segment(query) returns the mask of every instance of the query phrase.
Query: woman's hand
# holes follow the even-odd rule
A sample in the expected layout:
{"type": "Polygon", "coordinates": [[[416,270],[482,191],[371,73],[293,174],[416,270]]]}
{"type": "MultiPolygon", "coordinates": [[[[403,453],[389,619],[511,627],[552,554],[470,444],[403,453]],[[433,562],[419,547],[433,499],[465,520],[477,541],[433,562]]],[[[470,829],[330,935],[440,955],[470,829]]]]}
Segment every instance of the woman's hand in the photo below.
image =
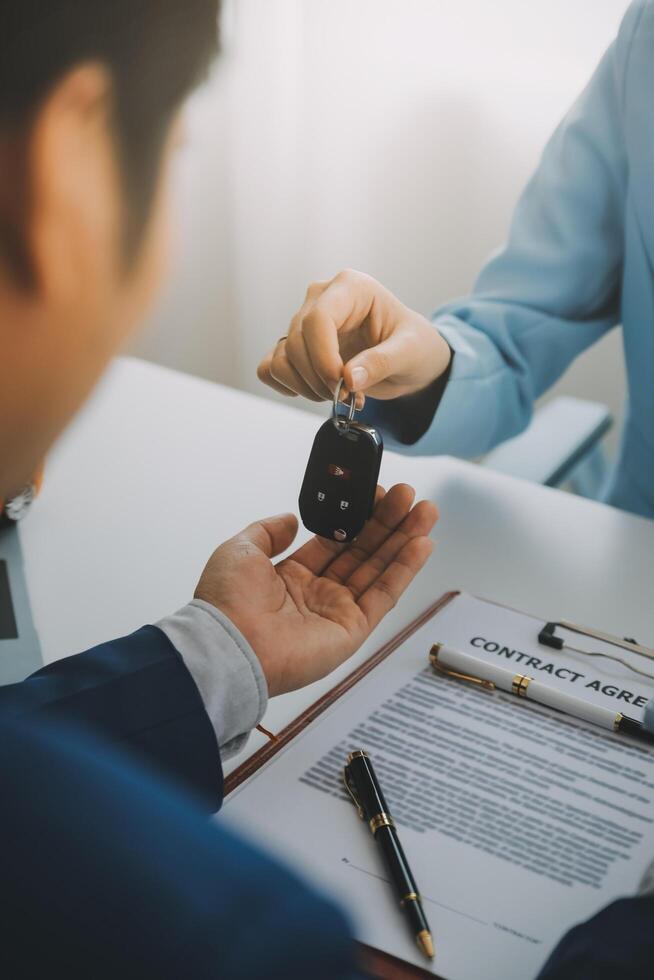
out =
{"type": "Polygon", "coordinates": [[[451,356],[450,348],[434,326],[425,317],[403,305],[395,296],[370,276],[348,269],[331,280],[313,283],[309,288],[302,306],[292,319],[287,337],[282,338],[260,364],[257,372],[259,379],[284,395],[301,395],[313,401],[330,400],[339,379],[343,377],[347,390],[358,393],[358,407],[362,405],[365,393],[379,399],[392,399],[417,392],[425,388],[446,370],[451,356]]]}

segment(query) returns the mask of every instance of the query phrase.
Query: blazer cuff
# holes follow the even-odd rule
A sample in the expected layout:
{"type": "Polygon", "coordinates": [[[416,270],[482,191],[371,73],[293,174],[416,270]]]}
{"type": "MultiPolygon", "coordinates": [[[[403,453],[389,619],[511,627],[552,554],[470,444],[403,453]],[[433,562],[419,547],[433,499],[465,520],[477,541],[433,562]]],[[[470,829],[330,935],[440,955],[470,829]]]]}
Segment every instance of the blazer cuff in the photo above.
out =
{"type": "Polygon", "coordinates": [[[497,390],[498,376],[507,370],[499,353],[479,331],[456,318],[445,315],[435,319],[435,325],[453,351],[451,373],[430,427],[410,449],[417,455],[434,453],[469,458],[475,458],[487,451],[494,442],[494,435],[499,429],[500,401],[497,390]]]}
{"type": "Polygon", "coordinates": [[[440,316],[433,323],[452,351],[449,367],[439,383],[419,395],[386,401],[367,398],[361,420],[381,429],[386,447],[408,455],[448,455],[473,458],[484,453],[498,426],[497,374],[506,368],[499,353],[480,332],[451,316],[440,316]]]}
{"type": "Polygon", "coordinates": [[[199,599],[195,599],[176,613],[165,618],[156,624],[167,636],[182,658],[198,689],[215,732],[222,758],[227,758],[241,750],[252,730],[261,720],[267,707],[268,693],[266,680],[259,661],[248,642],[230,620],[219,610],[209,603],[199,599]]]}

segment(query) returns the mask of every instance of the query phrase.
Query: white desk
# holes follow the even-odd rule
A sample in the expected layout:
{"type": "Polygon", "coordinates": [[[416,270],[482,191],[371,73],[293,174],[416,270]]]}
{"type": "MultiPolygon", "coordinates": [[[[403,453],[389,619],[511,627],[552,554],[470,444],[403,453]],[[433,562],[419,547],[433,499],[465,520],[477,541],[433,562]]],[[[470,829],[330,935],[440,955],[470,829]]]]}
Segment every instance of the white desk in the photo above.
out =
{"type": "MultiPolygon", "coordinates": [[[[292,404],[281,405],[138,361],[122,359],[113,366],[96,395],[59,444],[49,461],[43,495],[21,528],[28,584],[46,663],[161,618],[189,600],[204,563],[214,546],[254,519],[296,508],[301,477],[319,419],[292,404]]],[[[434,534],[438,544],[428,566],[361,651],[329,679],[271,702],[264,723],[275,731],[447,590],[458,587],[554,620],[565,618],[654,644],[652,573],[654,566],[654,523],[567,494],[520,481],[447,457],[416,459],[385,453],[380,480],[387,486],[402,480],[437,502],[443,514],[434,534]]],[[[254,751],[262,737],[255,733],[245,752],[254,751]]]]}

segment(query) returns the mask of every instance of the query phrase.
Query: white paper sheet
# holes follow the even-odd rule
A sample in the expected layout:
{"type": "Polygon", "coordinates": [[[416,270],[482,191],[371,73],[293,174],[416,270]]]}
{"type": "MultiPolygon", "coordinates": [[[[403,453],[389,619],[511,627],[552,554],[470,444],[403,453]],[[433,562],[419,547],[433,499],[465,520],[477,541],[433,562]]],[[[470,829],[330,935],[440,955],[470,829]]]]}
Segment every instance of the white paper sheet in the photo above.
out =
{"type": "MultiPolygon", "coordinates": [[[[435,675],[427,663],[430,645],[439,641],[479,655],[518,663],[516,671],[548,677],[552,683],[640,719],[643,707],[635,701],[654,696],[654,682],[609,661],[545,648],[536,641],[543,622],[463,594],[455,599],[226,801],[222,817],[288,860],[349,910],[360,940],[428,969],[397,907],[372,836],[343,791],[342,768],[348,751],[362,747],[370,752],[419,887],[437,947],[432,971],[449,980],[524,980],[535,975],[564,931],[619,896],[633,893],[654,854],[654,749],[506,694],[492,693],[435,675]],[[546,668],[549,663],[570,668],[559,677],[546,668]],[[526,657],[536,657],[543,666],[526,665],[526,657]]],[[[619,655],[644,670],[654,670],[644,658],[620,650],[619,655]]],[[[589,649],[612,649],[595,641],[583,644],[589,649]]]]}

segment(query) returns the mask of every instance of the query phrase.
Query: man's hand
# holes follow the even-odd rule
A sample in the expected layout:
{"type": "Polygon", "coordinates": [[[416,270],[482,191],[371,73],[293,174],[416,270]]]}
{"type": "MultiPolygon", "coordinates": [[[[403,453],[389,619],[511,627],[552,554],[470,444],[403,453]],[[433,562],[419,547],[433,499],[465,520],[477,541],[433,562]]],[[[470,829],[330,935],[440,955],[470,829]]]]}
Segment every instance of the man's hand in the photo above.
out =
{"type": "Polygon", "coordinates": [[[354,543],[346,545],[315,537],[275,566],[270,559],[287,549],[297,533],[297,521],[291,513],[256,522],[219,547],[211,556],[194,595],[224,612],[245,636],[261,662],[271,696],[299,688],[326,675],[356,651],[387,612],[392,608],[431,554],[432,544],[428,536],[438,516],[436,506],[424,500],[413,507],[414,492],[410,486],[399,484],[386,493],[379,487],[374,514],[354,543]]]}
{"type": "Polygon", "coordinates": [[[260,364],[257,372],[260,380],[286,395],[300,394],[314,401],[330,399],[338,381],[343,376],[347,390],[358,393],[359,408],[363,403],[363,395],[368,394],[379,399],[391,399],[415,393],[425,388],[446,370],[452,355],[448,344],[426,318],[405,306],[390,292],[370,276],[347,269],[331,280],[313,283],[309,288],[302,306],[292,319],[287,337],[281,339],[260,364]]]}

